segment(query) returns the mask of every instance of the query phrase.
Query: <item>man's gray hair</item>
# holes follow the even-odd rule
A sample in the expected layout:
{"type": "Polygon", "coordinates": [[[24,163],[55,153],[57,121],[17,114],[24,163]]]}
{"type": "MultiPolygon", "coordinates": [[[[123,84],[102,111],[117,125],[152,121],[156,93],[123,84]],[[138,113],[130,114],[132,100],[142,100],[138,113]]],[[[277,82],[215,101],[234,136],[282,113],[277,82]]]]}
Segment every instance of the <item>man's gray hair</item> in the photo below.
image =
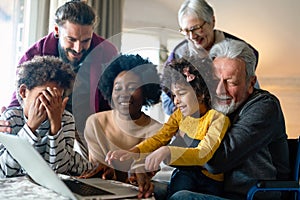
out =
{"type": "Polygon", "coordinates": [[[256,57],[252,49],[245,42],[232,39],[226,39],[221,42],[214,45],[211,50],[210,49],[209,55],[212,60],[216,58],[217,57],[222,57],[229,58],[233,59],[238,58],[242,60],[246,63],[246,75],[247,81],[250,80],[250,77],[255,76],[256,57]]]}

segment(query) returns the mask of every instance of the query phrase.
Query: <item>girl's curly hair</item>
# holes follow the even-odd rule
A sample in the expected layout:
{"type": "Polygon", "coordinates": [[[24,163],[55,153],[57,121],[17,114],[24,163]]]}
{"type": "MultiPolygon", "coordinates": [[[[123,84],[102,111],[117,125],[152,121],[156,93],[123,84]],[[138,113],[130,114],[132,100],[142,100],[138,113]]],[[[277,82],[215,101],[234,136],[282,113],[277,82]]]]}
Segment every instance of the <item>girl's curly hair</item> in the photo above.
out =
{"type": "Polygon", "coordinates": [[[152,64],[148,59],[143,59],[139,54],[133,55],[132,54],[124,55],[121,54],[115,58],[106,68],[101,76],[98,86],[102,94],[106,100],[111,103],[112,101],[112,94],[114,81],[117,76],[123,71],[130,71],[134,73],[139,76],[142,82],[141,88],[143,93],[143,105],[148,106],[158,103],[160,99],[161,92],[160,81],[156,66],[156,65],[152,64]]]}
{"type": "Polygon", "coordinates": [[[169,92],[172,84],[178,83],[181,84],[190,85],[194,90],[197,97],[204,95],[204,102],[208,108],[211,108],[211,98],[209,88],[211,86],[212,74],[212,64],[211,60],[206,59],[202,59],[194,57],[190,57],[188,60],[185,58],[175,59],[167,63],[163,70],[162,77],[162,87],[164,91],[169,92]],[[189,76],[193,76],[192,80],[189,80],[189,76]]]}

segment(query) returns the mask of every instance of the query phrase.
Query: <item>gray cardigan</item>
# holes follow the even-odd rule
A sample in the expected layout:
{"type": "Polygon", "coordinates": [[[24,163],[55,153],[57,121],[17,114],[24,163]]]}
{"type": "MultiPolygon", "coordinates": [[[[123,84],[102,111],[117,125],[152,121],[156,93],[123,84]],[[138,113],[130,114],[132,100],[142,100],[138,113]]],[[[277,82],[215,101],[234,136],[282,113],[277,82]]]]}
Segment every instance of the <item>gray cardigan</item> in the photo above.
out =
{"type": "MultiPolygon", "coordinates": [[[[246,199],[247,190],[259,179],[287,179],[290,173],[289,168],[287,137],[284,118],[279,101],[275,96],[264,90],[255,89],[253,93],[244,105],[241,105],[240,108],[229,116],[232,125],[226,134],[220,146],[212,158],[205,167],[212,173],[225,173],[225,178],[224,187],[227,197],[235,199],[246,199]]],[[[269,192],[261,199],[266,199],[270,197],[271,199],[278,198],[278,193],[273,195],[269,192]]]]}

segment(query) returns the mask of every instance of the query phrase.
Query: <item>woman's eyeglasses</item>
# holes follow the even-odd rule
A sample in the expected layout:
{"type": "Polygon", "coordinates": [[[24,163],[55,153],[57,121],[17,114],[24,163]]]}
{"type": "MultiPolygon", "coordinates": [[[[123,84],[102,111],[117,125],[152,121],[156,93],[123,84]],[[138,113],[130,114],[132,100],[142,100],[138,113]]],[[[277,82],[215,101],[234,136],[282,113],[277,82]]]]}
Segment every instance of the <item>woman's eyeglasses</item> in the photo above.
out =
{"type": "Polygon", "coordinates": [[[185,36],[187,36],[191,34],[191,33],[194,34],[194,32],[200,30],[200,29],[203,30],[204,25],[208,22],[204,21],[201,25],[199,24],[200,25],[196,25],[192,27],[189,29],[184,29],[180,28],[179,31],[179,32],[185,36]]]}

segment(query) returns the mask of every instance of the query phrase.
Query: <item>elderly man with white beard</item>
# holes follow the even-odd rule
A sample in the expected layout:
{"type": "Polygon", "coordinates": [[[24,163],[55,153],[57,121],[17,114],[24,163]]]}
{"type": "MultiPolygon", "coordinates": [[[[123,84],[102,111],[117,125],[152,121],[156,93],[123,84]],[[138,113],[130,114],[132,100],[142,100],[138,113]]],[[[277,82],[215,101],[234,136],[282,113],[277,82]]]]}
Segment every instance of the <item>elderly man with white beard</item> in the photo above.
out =
{"type": "MultiPolygon", "coordinates": [[[[232,125],[228,130],[220,146],[210,161],[204,167],[212,173],[224,173],[224,189],[225,193],[222,197],[186,191],[180,191],[176,193],[170,198],[171,200],[182,199],[192,199],[196,200],[209,199],[245,199],[249,188],[256,183],[258,179],[279,180],[284,180],[288,178],[290,173],[287,137],[284,118],[279,100],[273,95],[267,91],[254,88],[256,80],[255,69],[256,58],[253,52],[249,46],[243,42],[230,39],[226,39],[213,47],[210,51],[210,56],[213,60],[214,66],[214,72],[215,90],[213,107],[217,110],[229,116],[232,125]]],[[[257,199],[280,199],[280,194],[273,192],[268,192],[257,195],[257,199]]]]}

